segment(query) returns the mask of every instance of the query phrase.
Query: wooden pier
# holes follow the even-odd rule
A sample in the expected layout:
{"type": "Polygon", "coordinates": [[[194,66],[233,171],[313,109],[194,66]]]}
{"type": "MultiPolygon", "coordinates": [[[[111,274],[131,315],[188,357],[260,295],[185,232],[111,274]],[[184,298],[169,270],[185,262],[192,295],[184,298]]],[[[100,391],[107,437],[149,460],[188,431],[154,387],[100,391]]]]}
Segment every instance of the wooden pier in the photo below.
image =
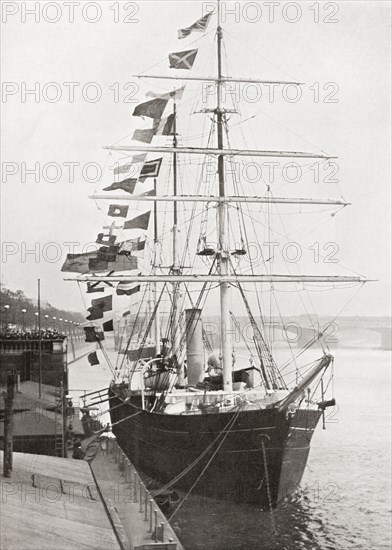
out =
{"type": "Polygon", "coordinates": [[[56,548],[60,550],[72,549],[77,550],[122,550],[97,490],[88,462],[41,455],[13,453],[13,469],[10,478],[1,478],[2,501],[0,527],[0,545],[3,550],[52,550],[56,548]]]}
{"type": "Polygon", "coordinates": [[[183,550],[183,547],[172,528],[144,484],[137,471],[114,439],[105,440],[105,448],[100,448],[97,455],[91,463],[91,467],[97,486],[111,516],[114,524],[121,526],[120,530],[124,549],[137,550],[183,550]]]}
{"type": "MultiPolygon", "coordinates": [[[[10,478],[1,478],[2,505],[0,516],[0,547],[4,550],[52,550],[56,547],[60,550],[183,550],[182,545],[153,498],[146,489],[136,470],[126,457],[115,440],[101,439],[96,456],[91,462],[33,454],[13,453],[13,469],[10,478]]],[[[0,462],[2,468],[2,456],[0,462]]]]}

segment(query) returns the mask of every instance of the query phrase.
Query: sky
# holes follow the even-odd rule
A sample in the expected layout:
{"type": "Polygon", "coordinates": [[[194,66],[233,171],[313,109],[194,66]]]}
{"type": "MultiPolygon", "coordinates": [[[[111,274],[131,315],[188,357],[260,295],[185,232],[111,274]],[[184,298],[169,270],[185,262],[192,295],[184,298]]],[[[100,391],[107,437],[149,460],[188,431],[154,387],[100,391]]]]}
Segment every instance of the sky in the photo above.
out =
{"type": "MultiPolygon", "coordinates": [[[[145,101],[147,91],[163,92],[172,89],[173,82],[137,80],[132,76],[141,72],[169,75],[167,53],[200,46],[192,75],[212,75],[213,19],[205,36],[195,33],[186,40],[177,40],[177,30],[191,25],[214,5],[210,2],[82,2],[74,2],[73,23],[69,7],[60,2],[39,2],[36,14],[26,13],[35,2],[2,2],[2,59],[3,93],[2,102],[1,261],[2,283],[14,290],[21,289],[30,297],[35,297],[38,277],[41,281],[43,295],[54,306],[80,311],[84,307],[76,284],[65,281],[60,269],[67,252],[78,252],[84,244],[93,242],[104,221],[104,214],[88,196],[108,184],[107,153],[102,146],[119,142],[127,143],[135,125],[131,115],[136,103],[145,101]],[[94,177],[102,172],[101,182],[94,177]],[[36,95],[25,92],[35,88],[36,95]],[[36,176],[28,171],[37,168],[36,176]]],[[[322,229],[317,228],[318,213],[313,215],[300,268],[302,273],[322,272],[357,273],[379,281],[366,284],[345,309],[345,315],[390,315],[390,210],[390,3],[371,1],[339,2],[280,2],[272,14],[268,2],[222,2],[222,13],[225,42],[224,59],[232,76],[304,82],[299,101],[278,91],[271,102],[268,88],[241,88],[240,94],[243,123],[239,125],[252,148],[321,151],[337,157],[338,182],[309,182],[309,161],[304,164],[307,176],[296,185],[278,178],[271,185],[278,195],[342,198],[352,204],[332,217],[324,212],[322,229]],[[316,241],[322,247],[331,242],[337,246],[338,264],[316,265],[309,248],[316,241]]],[[[201,115],[196,115],[184,126],[183,143],[190,144],[193,135],[198,146],[201,115]]],[[[181,109],[203,107],[194,82],[187,86],[189,98],[181,109]]],[[[331,301],[342,299],[335,295],[321,298],[321,313],[328,313],[331,301]]]]}

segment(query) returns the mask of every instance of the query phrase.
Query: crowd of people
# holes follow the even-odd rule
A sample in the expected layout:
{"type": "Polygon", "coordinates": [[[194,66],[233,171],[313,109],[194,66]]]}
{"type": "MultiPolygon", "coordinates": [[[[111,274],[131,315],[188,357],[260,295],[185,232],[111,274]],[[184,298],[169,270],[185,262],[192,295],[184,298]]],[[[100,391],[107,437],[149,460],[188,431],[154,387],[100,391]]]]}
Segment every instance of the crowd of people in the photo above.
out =
{"type": "MultiPolygon", "coordinates": [[[[0,340],[39,340],[40,336],[40,332],[37,330],[26,330],[11,328],[9,328],[0,332],[0,340]]],[[[50,329],[41,329],[41,340],[49,340],[64,339],[65,335],[60,333],[56,330],[50,329]]]]}

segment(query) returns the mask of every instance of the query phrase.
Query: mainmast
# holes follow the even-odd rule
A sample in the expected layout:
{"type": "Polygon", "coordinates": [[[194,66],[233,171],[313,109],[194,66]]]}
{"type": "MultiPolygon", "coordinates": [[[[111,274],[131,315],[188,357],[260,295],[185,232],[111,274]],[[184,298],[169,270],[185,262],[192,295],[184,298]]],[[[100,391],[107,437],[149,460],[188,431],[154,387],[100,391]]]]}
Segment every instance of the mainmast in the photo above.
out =
{"type": "MultiPolygon", "coordinates": [[[[223,376],[223,387],[224,391],[232,391],[232,367],[231,344],[229,335],[230,313],[230,306],[229,301],[230,287],[227,282],[220,282],[220,311],[221,315],[220,324],[223,376]]],[[[218,61],[217,102],[216,111],[218,149],[223,150],[223,125],[225,121],[224,112],[222,108],[222,28],[220,24],[220,2],[218,1],[217,51],[218,61]]],[[[219,274],[224,276],[228,274],[227,237],[227,202],[221,201],[218,207],[218,257],[217,255],[219,274]]],[[[224,157],[221,153],[218,157],[218,168],[219,196],[221,199],[225,197],[225,186],[224,157]]]]}

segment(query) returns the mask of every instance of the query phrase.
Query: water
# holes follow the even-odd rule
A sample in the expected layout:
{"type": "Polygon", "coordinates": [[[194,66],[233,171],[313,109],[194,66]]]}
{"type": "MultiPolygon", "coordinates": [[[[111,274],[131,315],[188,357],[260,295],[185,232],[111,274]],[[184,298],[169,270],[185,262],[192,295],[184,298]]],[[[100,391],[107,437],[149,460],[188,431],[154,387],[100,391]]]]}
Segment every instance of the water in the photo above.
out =
{"type": "Polygon", "coordinates": [[[186,550],[282,550],[382,550],[391,548],[390,520],[391,508],[390,477],[391,473],[390,352],[377,350],[350,350],[338,349],[335,354],[337,358],[335,365],[335,394],[339,408],[327,418],[327,431],[322,430],[321,421],[312,440],[310,455],[300,491],[294,500],[271,513],[250,506],[224,503],[209,504],[195,499],[181,508],[172,521],[177,521],[181,530],[181,538],[186,550]]]}
{"type": "MultiPolygon", "coordinates": [[[[180,532],[180,538],[186,550],[382,550],[391,548],[390,527],[391,503],[390,483],[391,461],[391,436],[390,385],[391,381],[390,352],[366,349],[337,349],[335,355],[335,395],[339,408],[327,417],[327,431],[322,430],[321,421],[312,440],[310,455],[300,491],[294,500],[271,513],[262,511],[252,506],[223,502],[209,503],[198,498],[191,498],[184,503],[171,522],[180,532]]],[[[111,373],[98,367],[85,366],[86,358],[70,367],[70,386],[75,381],[79,388],[99,389],[106,386],[111,373]]]]}

